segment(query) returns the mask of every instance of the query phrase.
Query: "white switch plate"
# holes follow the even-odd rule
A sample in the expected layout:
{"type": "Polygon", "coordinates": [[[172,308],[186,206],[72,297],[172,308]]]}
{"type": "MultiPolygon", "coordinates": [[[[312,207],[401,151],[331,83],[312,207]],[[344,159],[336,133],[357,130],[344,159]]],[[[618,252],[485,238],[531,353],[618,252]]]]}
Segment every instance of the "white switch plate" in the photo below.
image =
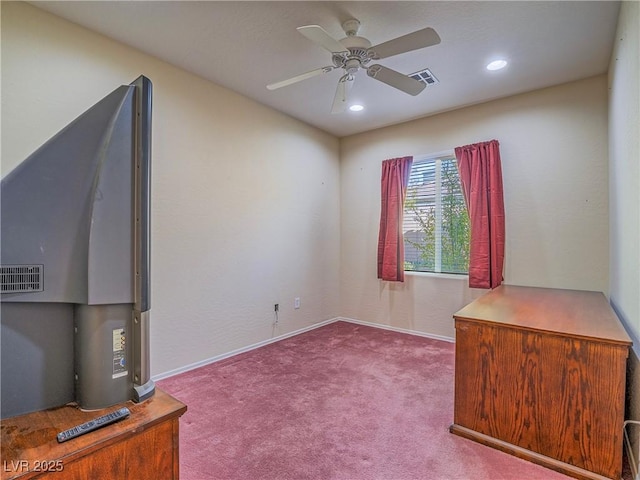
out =
{"type": "Polygon", "coordinates": [[[299,309],[300,307],[300,297],[295,297],[294,302],[294,309],[299,309]]]}

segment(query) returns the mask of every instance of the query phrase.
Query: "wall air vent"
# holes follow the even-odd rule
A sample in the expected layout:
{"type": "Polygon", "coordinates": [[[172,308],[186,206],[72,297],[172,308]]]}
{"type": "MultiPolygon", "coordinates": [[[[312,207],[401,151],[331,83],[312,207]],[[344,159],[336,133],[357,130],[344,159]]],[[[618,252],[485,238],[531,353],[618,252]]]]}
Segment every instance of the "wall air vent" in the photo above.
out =
{"type": "Polygon", "coordinates": [[[408,76],[414,79],[426,84],[427,86],[432,85],[439,83],[439,81],[433,74],[429,69],[424,69],[417,72],[411,74],[408,76]]]}
{"type": "Polygon", "coordinates": [[[43,291],[43,265],[4,265],[0,267],[0,293],[15,293],[36,292],[43,291]]]}

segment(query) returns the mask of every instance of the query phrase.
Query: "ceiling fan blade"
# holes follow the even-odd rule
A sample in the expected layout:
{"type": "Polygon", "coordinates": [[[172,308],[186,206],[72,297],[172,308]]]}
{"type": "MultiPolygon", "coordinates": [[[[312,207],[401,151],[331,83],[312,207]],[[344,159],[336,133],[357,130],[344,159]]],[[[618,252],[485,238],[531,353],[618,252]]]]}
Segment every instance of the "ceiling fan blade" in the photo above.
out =
{"type": "Polygon", "coordinates": [[[409,34],[399,37],[369,48],[368,53],[371,59],[380,59],[426,47],[439,44],[441,40],[436,31],[431,28],[426,28],[409,34]]]}
{"type": "Polygon", "coordinates": [[[267,85],[266,89],[273,90],[296,83],[303,80],[325,73],[332,71],[335,67],[331,66],[328,66],[310,71],[293,77],[282,81],[277,82],[267,85]]]}
{"type": "Polygon", "coordinates": [[[427,85],[401,73],[378,64],[374,64],[367,68],[367,75],[375,79],[402,91],[410,95],[415,96],[419,94],[427,85]]]}
{"type": "Polygon", "coordinates": [[[348,53],[347,48],[327,33],[321,26],[315,25],[298,27],[297,30],[308,39],[321,46],[330,52],[335,53],[348,53]]]}
{"type": "Polygon", "coordinates": [[[354,81],[354,77],[349,75],[345,75],[339,80],[336,91],[331,111],[332,114],[343,113],[348,103],[348,94],[352,86],[354,81]]]}

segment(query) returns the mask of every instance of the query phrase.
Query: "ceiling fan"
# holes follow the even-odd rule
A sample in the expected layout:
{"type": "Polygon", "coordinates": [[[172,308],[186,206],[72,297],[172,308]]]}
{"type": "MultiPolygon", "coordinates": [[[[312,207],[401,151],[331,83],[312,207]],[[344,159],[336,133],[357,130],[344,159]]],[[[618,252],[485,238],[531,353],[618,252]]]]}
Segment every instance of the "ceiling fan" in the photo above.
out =
{"type": "Polygon", "coordinates": [[[339,113],[343,112],[347,104],[348,93],[355,79],[355,73],[361,69],[365,70],[368,76],[413,96],[417,95],[425,88],[426,84],[399,72],[378,64],[367,65],[372,61],[382,59],[403,53],[439,44],[441,39],[433,28],[425,28],[374,46],[365,38],[357,35],[360,23],[357,19],[349,19],[341,25],[347,36],[339,41],[330,36],[320,25],[309,25],[296,28],[299,32],[307,38],[330,52],[333,65],[322,67],[293,77],[288,79],[267,85],[267,89],[272,90],[287,86],[312,77],[342,68],[345,73],[339,80],[332,107],[331,113],[339,113]]]}

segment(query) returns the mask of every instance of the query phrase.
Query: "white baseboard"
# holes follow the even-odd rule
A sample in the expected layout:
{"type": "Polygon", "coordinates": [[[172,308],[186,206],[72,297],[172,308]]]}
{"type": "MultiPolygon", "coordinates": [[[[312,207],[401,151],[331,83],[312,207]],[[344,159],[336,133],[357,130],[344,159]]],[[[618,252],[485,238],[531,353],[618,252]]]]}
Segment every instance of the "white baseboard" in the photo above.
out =
{"type": "Polygon", "coordinates": [[[291,332],[244,347],[225,353],[199,361],[185,366],[152,376],[152,381],[159,381],[204,366],[274,343],[315,329],[335,322],[340,321],[393,331],[399,333],[409,334],[452,343],[456,342],[453,338],[406,329],[344,317],[335,317],[291,332]]]}
{"type": "Polygon", "coordinates": [[[640,480],[640,469],[639,465],[640,461],[640,447],[638,452],[634,453],[632,435],[629,426],[636,426],[635,439],[638,444],[640,444],[640,430],[636,427],[640,426],[640,421],[628,420],[624,422],[623,432],[624,434],[624,444],[626,448],[628,460],[632,471],[633,479],[636,480],[640,480]]]}
{"type": "Polygon", "coordinates": [[[213,363],[223,360],[227,358],[259,348],[278,341],[304,333],[340,320],[341,319],[337,317],[328,320],[313,324],[309,326],[284,334],[244,347],[209,358],[175,369],[155,375],[151,377],[153,381],[158,381],[164,379],[213,363]]]}
{"type": "Polygon", "coordinates": [[[343,321],[356,324],[393,331],[398,333],[402,333],[438,340],[453,343],[455,343],[455,339],[451,337],[443,336],[407,329],[400,328],[388,325],[382,324],[363,321],[361,320],[344,317],[339,317],[335,320],[339,321],[343,321]]]}

